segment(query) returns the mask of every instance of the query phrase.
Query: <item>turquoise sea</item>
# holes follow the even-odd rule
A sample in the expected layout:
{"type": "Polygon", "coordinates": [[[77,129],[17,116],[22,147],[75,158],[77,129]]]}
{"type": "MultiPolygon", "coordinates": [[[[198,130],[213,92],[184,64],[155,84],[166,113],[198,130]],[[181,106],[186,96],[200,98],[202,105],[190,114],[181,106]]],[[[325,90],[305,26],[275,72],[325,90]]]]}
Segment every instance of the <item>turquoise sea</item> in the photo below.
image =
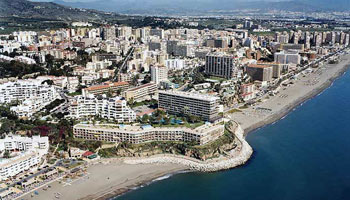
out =
{"type": "Polygon", "coordinates": [[[306,102],[297,108],[283,119],[277,122],[250,133],[247,139],[255,151],[251,160],[245,165],[235,169],[213,173],[187,173],[174,175],[167,179],[158,181],[128,193],[115,199],[122,200],[189,200],[198,199],[202,200],[213,199],[252,200],[258,199],[273,200],[350,200],[350,73],[348,72],[334,82],[332,86],[316,97],[306,102]]]}

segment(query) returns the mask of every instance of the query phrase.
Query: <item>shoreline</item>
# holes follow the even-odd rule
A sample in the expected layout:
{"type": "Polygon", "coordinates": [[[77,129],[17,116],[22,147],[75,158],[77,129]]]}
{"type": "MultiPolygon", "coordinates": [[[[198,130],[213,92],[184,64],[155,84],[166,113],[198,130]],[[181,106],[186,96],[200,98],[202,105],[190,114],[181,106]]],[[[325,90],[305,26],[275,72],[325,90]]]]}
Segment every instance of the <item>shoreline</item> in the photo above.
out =
{"type": "Polygon", "coordinates": [[[125,158],[124,163],[133,165],[134,164],[153,164],[168,163],[179,164],[185,166],[194,171],[205,172],[212,172],[230,169],[240,166],[246,163],[250,158],[253,153],[253,149],[251,147],[245,139],[244,135],[244,131],[238,123],[233,123],[229,127],[230,131],[236,136],[237,141],[237,147],[231,151],[227,152],[227,156],[221,156],[218,158],[209,159],[205,161],[201,161],[196,159],[180,155],[167,154],[163,154],[151,156],[144,158],[125,158]]]}
{"type": "Polygon", "coordinates": [[[296,108],[300,106],[304,103],[312,99],[320,94],[327,89],[332,86],[333,82],[345,74],[350,67],[350,60],[349,63],[344,67],[336,74],[330,78],[327,82],[323,83],[321,87],[316,88],[311,92],[307,94],[304,98],[301,98],[297,101],[290,103],[293,105],[289,105],[280,112],[270,116],[269,119],[264,120],[259,123],[251,125],[251,126],[244,128],[245,136],[246,136],[250,133],[263,127],[274,123],[284,118],[296,108]]]}
{"type": "MultiPolygon", "coordinates": [[[[240,129],[237,135],[243,147],[246,147],[246,154],[232,154],[231,156],[243,155],[240,161],[235,163],[235,166],[231,165],[218,165],[218,161],[214,159],[213,164],[207,168],[203,168],[203,166],[211,163],[200,163],[189,158],[173,155],[158,155],[147,158],[123,158],[103,159],[88,167],[90,179],[97,178],[92,189],[88,181],[66,187],[59,183],[55,183],[50,191],[40,191],[41,194],[36,199],[51,199],[52,194],[48,194],[54,192],[69,193],[69,191],[84,191],[83,187],[89,191],[84,194],[75,194],[69,197],[69,199],[78,199],[82,200],[93,199],[97,200],[116,198],[129,192],[180,173],[186,173],[196,171],[210,172],[229,169],[240,166],[246,163],[254,153],[252,148],[250,154],[248,149],[251,148],[245,139],[248,134],[267,125],[273,124],[277,121],[282,119],[305,102],[315,97],[320,94],[332,85],[334,81],[344,75],[350,67],[350,55],[342,55],[339,64],[332,65],[326,64],[323,71],[319,69],[303,78],[296,80],[296,84],[286,88],[281,94],[285,93],[289,95],[287,99],[278,96],[272,97],[267,101],[259,103],[256,107],[262,107],[271,109],[271,113],[257,113],[254,107],[246,108],[240,113],[236,113],[230,114],[231,119],[238,124],[237,129],[240,129]],[[117,173],[110,175],[111,179],[116,179],[115,182],[108,184],[103,177],[104,173],[117,173]],[[313,77],[320,78],[319,82],[313,85],[306,85],[307,81],[314,80],[313,77]],[[119,174],[124,169],[123,174],[119,174]]],[[[25,195],[26,198],[21,197],[21,199],[31,199],[29,195],[25,195]]]]}

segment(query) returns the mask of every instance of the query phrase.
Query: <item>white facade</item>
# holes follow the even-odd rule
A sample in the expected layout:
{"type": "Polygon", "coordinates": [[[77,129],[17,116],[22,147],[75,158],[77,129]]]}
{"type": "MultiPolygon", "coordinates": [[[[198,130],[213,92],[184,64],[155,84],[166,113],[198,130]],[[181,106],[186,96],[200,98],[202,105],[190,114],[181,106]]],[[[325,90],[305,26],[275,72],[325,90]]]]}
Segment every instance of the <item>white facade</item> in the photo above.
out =
{"type": "Polygon", "coordinates": [[[173,70],[181,70],[185,68],[186,68],[185,60],[181,59],[169,59],[165,61],[165,65],[168,69],[173,70]]]}
{"type": "Polygon", "coordinates": [[[14,32],[13,35],[15,38],[15,40],[21,43],[31,43],[36,42],[37,38],[37,33],[33,31],[21,31],[19,32],[14,32]]]}
{"type": "Polygon", "coordinates": [[[10,103],[14,101],[23,101],[27,99],[36,98],[40,99],[45,102],[49,102],[54,100],[57,98],[58,94],[55,88],[54,87],[47,84],[42,84],[42,80],[27,79],[29,80],[19,80],[15,82],[8,82],[0,85],[0,103],[10,103]]]}
{"type": "Polygon", "coordinates": [[[16,56],[15,59],[16,60],[23,63],[30,65],[32,64],[36,64],[36,61],[34,59],[23,56],[16,56]]]}
{"type": "Polygon", "coordinates": [[[39,151],[41,155],[46,154],[49,148],[49,142],[48,137],[33,136],[31,137],[23,137],[19,135],[7,135],[4,139],[0,139],[0,151],[19,151],[23,152],[24,151],[37,150],[39,151]]]}
{"type": "Polygon", "coordinates": [[[107,67],[112,65],[112,61],[107,61],[108,60],[104,61],[100,61],[92,62],[88,62],[86,66],[87,69],[99,70],[106,69],[107,67]]]}
{"type": "Polygon", "coordinates": [[[53,84],[63,89],[67,89],[70,93],[73,92],[75,92],[77,88],[79,85],[79,81],[78,77],[71,77],[59,76],[61,77],[53,76],[39,76],[35,79],[43,81],[48,80],[54,81],[53,82],[53,84]]]}
{"type": "Polygon", "coordinates": [[[296,64],[294,65],[300,64],[301,60],[301,56],[296,52],[290,52],[280,51],[282,52],[275,53],[274,57],[274,61],[279,63],[282,64],[296,64]]]}
{"type": "Polygon", "coordinates": [[[0,152],[2,153],[6,151],[13,152],[11,153],[16,153],[16,156],[8,159],[4,159],[0,160],[0,180],[5,180],[10,177],[14,176],[24,171],[29,170],[33,167],[38,165],[43,155],[47,154],[49,147],[49,142],[48,137],[32,136],[34,137],[22,137],[18,135],[7,135],[4,139],[0,139],[0,152]]]}
{"type": "Polygon", "coordinates": [[[30,117],[36,112],[43,108],[59,97],[58,93],[54,87],[46,84],[42,84],[42,80],[35,80],[19,80],[15,82],[8,82],[0,85],[0,103],[9,103],[19,101],[20,105],[11,107],[11,110],[15,111],[18,116],[23,117],[30,117]]]}
{"type": "Polygon", "coordinates": [[[164,66],[152,66],[151,69],[151,78],[152,82],[157,83],[155,84],[159,85],[161,81],[165,81],[168,80],[168,69],[164,66]]]}
{"type": "Polygon", "coordinates": [[[136,117],[135,112],[131,108],[127,106],[127,100],[122,100],[118,97],[114,98],[98,98],[93,95],[88,95],[86,96],[80,96],[73,102],[71,104],[69,108],[70,115],[69,116],[73,118],[80,118],[85,117],[98,116],[109,119],[113,119],[119,122],[130,122],[135,121],[136,117]]]}
{"type": "Polygon", "coordinates": [[[21,154],[13,158],[8,159],[0,161],[0,180],[5,180],[10,177],[14,176],[22,172],[29,170],[33,167],[38,165],[41,159],[40,154],[34,151],[30,151],[21,154]]]}

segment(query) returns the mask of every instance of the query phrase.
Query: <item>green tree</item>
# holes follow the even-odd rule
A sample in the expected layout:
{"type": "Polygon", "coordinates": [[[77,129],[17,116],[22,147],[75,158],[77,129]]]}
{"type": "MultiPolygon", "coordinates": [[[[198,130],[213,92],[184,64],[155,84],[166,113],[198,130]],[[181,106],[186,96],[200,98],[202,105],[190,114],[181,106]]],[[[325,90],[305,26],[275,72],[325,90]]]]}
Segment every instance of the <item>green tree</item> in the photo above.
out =
{"type": "Polygon", "coordinates": [[[143,115],[141,120],[142,120],[143,123],[147,123],[148,122],[150,118],[149,115],[145,114],[146,115],[143,115]]]}
{"type": "Polygon", "coordinates": [[[7,158],[6,159],[10,158],[10,152],[6,150],[5,151],[3,155],[3,158],[7,158]]]}

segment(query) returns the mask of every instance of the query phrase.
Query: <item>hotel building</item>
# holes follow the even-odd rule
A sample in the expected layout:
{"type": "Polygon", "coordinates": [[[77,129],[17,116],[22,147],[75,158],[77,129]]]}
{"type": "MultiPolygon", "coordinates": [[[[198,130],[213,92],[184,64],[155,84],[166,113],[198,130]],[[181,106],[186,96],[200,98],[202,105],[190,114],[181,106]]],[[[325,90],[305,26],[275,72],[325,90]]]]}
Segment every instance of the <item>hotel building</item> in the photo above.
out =
{"type": "Polygon", "coordinates": [[[224,131],[224,127],[223,123],[211,124],[208,123],[195,129],[184,128],[174,127],[161,127],[155,128],[149,125],[145,126],[137,126],[119,125],[112,124],[100,125],[82,124],[78,124],[73,127],[73,132],[75,137],[88,140],[92,140],[112,142],[128,142],[134,144],[138,144],[147,142],[158,141],[181,141],[185,142],[194,141],[201,145],[206,144],[217,139],[219,137],[223,135],[224,131]]]}
{"type": "Polygon", "coordinates": [[[217,97],[206,95],[190,93],[185,92],[165,91],[159,91],[159,103],[158,101],[159,108],[165,109],[168,113],[173,114],[188,114],[197,116],[207,121],[214,121],[219,118],[218,114],[219,108],[219,98],[217,97]]]}
{"type": "Polygon", "coordinates": [[[249,76],[255,81],[272,81],[273,75],[273,67],[268,65],[261,65],[251,64],[246,67],[246,71],[249,76]]]}
{"type": "Polygon", "coordinates": [[[205,69],[205,73],[209,75],[221,77],[229,79],[233,78],[235,70],[236,70],[235,64],[235,60],[233,56],[229,56],[222,54],[216,54],[212,55],[207,55],[206,58],[205,69]]]}

